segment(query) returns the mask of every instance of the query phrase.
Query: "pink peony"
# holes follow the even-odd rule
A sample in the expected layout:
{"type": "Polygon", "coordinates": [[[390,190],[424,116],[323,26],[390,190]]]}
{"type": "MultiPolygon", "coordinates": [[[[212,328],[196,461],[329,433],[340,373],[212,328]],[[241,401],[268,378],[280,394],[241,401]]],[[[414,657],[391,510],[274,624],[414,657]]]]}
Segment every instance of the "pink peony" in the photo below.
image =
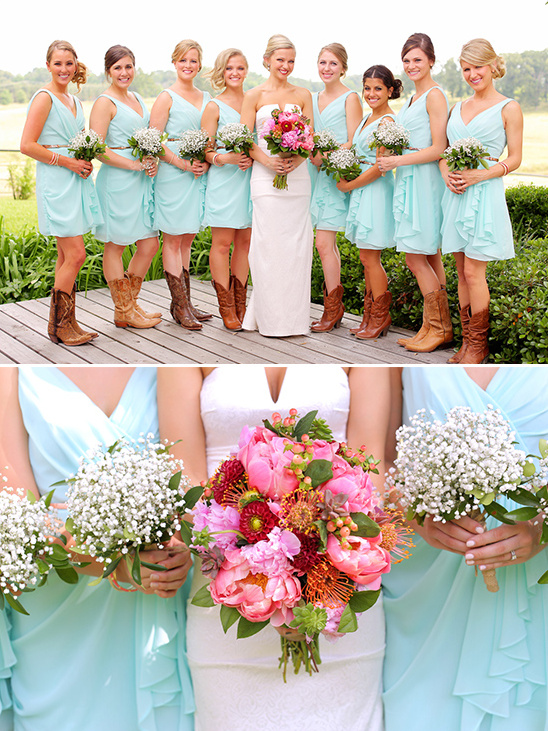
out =
{"type": "Polygon", "coordinates": [[[334,535],[330,533],[327,543],[327,554],[334,566],[347,575],[358,584],[367,585],[369,589],[375,590],[380,587],[382,574],[390,571],[391,560],[388,552],[377,544],[374,539],[370,540],[352,536],[347,539],[352,549],[345,549],[334,535]]]}
{"type": "Polygon", "coordinates": [[[238,458],[243,463],[247,473],[250,488],[255,488],[262,494],[274,500],[278,500],[285,494],[294,490],[298,486],[298,481],[293,471],[288,468],[292,461],[293,455],[291,451],[285,451],[284,439],[263,428],[257,428],[252,433],[249,441],[238,451],[238,458]]]}
{"type": "Polygon", "coordinates": [[[301,543],[299,538],[290,531],[275,527],[269,534],[267,539],[259,541],[254,544],[243,546],[241,550],[253,571],[264,573],[269,576],[292,570],[290,560],[301,551],[301,543]]]}
{"type": "Polygon", "coordinates": [[[229,506],[224,507],[212,500],[210,506],[200,500],[193,510],[193,530],[198,532],[208,527],[211,534],[221,530],[214,537],[214,542],[209,545],[218,545],[222,550],[231,549],[235,547],[238,537],[235,531],[239,531],[240,519],[238,511],[234,508],[229,506]],[[221,531],[230,531],[226,533],[221,531]]]}
{"type": "Polygon", "coordinates": [[[349,512],[363,512],[367,514],[371,512],[378,504],[378,497],[372,482],[367,473],[364,472],[361,466],[351,466],[344,459],[338,455],[334,455],[332,460],[333,478],[324,483],[323,487],[329,489],[335,494],[344,493],[348,495],[348,508],[349,512]]]}

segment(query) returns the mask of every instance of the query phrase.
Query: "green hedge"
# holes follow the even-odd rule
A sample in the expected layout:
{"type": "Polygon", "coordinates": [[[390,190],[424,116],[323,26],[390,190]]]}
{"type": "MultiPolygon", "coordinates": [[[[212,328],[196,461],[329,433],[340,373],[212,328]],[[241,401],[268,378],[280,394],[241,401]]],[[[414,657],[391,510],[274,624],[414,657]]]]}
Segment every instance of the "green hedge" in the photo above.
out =
{"type": "Polygon", "coordinates": [[[531,238],[540,238],[548,236],[548,187],[541,186],[520,184],[506,189],[506,200],[515,235],[523,232],[531,238]]]}

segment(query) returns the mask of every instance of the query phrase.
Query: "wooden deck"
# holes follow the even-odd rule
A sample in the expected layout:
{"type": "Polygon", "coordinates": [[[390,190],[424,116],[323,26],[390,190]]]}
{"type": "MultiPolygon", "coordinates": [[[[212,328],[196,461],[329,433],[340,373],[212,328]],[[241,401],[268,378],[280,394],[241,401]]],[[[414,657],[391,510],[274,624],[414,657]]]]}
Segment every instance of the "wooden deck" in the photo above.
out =
{"type": "MultiPolygon", "coordinates": [[[[77,316],[82,326],[101,335],[91,343],[76,348],[53,344],[46,335],[49,310],[49,298],[0,305],[0,364],[198,364],[243,363],[288,364],[297,363],[386,364],[443,364],[452,352],[450,348],[427,354],[412,354],[396,344],[397,337],[410,333],[399,328],[392,328],[386,336],[374,341],[356,340],[348,331],[359,322],[359,317],[345,314],[342,326],[330,333],[267,339],[256,332],[231,332],[226,330],[218,313],[214,291],[209,282],[192,281],[193,302],[197,306],[215,315],[199,332],[188,331],[176,324],[169,315],[169,293],[164,279],[144,283],[140,300],[145,308],[159,310],[166,314],[160,325],[144,330],[115,327],[112,320],[113,307],[108,288],[77,294],[77,316]]],[[[312,304],[311,313],[313,320],[320,316],[322,307],[312,304]]]]}

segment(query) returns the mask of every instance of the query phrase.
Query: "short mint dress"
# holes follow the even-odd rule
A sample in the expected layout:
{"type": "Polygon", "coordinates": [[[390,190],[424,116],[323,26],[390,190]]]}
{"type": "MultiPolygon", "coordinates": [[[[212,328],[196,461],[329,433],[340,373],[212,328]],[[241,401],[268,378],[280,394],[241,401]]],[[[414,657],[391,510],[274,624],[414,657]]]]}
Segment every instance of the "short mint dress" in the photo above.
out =
{"type": "MultiPolygon", "coordinates": [[[[96,237],[99,241],[110,242],[124,246],[140,240],[157,236],[158,232],[153,227],[153,180],[143,171],[125,170],[103,163],[97,177],[97,190],[105,222],[97,228],[96,237]]],[[[134,160],[131,150],[128,145],[128,140],[137,129],[149,126],[150,115],[142,99],[137,93],[133,92],[141,107],[141,115],[127,105],[106,94],[100,95],[114,102],[117,111],[109,126],[105,140],[107,147],[124,149],[114,149],[115,154],[134,160]]]]}
{"type": "MultiPolygon", "coordinates": [[[[203,226],[220,227],[238,229],[245,229],[251,227],[252,213],[252,207],[250,189],[251,167],[244,171],[240,170],[236,165],[229,164],[219,167],[212,165],[208,170],[203,226]]],[[[240,123],[240,114],[221,100],[213,98],[212,102],[218,106],[219,113],[218,130],[228,123],[240,123]]],[[[224,148],[219,147],[221,154],[224,148]]]]}
{"type": "MultiPolygon", "coordinates": [[[[548,550],[544,550],[526,562],[495,570],[500,588],[497,593],[488,593],[482,577],[457,554],[434,548],[416,534],[411,557],[396,565],[383,579],[384,607],[387,627],[384,675],[385,731],[547,731],[548,632],[548,588],[536,582],[548,568],[548,550]]],[[[403,374],[404,424],[419,409],[431,410],[439,420],[454,406],[467,406],[480,413],[490,404],[499,409],[515,431],[518,449],[538,455],[539,439],[548,437],[548,370],[543,366],[501,367],[484,391],[472,380],[461,366],[404,367],[403,374]]],[[[501,524],[488,519],[488,528],[501,524]]]]}
{"type": "MultiPolygon", "coordinates": [[[[65,167],[36,162],[36,192],[39,232],[46,236],[67,237],[78,236],[93,230],[103,221],[92,177],[85,179],[65,167]]],[[[41,89],[34,94],[28,107],[39,93],[47,93],[52,101],[52,106],[38,140],[39,145],[52,146],[51,152],[66,156],[71,156],[67,149],[72,138],[85,128],[85,118],[80,100],[73,96],[76,113],[76,118],[71,112],[53,93],[46,89],[41,89]]]]}
{"type": "MultiPolygon", "coordinates": [[[[81,575],[77,585],[64,584],[53,574],[45,586],[24,596],[24,605],[30,616],[0,611],[0,676],[2,680],[0,728],[9,713],[11,700],[16,731],[193,731],[193,695],[186,660],[185,629],[185,593],[182,589],[173,600],[140,593],[116,592],[107,580],[90,587],[93,577],[81,575]]],[[[19,373],[19,400],[29,439],[29,458],[41,495],[50,491],[52,484],[67,478],[77,470],[80,456],[100,442],[108,446],[121,437],[135,439],[148,432],[158,436],[155,368],[136,368],[110,418],[56,367],[21,367],[19,373]]],[[[65,487],[57,487],[53,502],[65,502],[65,487]]]]}
{"type": "MultiPolygon", "coordinates": [[[[191,171],[184,171],[166,162],[161,161],[154,185],[155,212],[154,217],[154,225],[164,233],[175,235],[198,232],[202,226],[204,210],[207,173],[196,179],[191,171]]],[[[167,93],[173,100],[165,130],[168,135],[168,140],[165,144],[177,156],[179,145],[178,140],[185,129],[201,129],[201,118],[206,105],[211,99],[209,92],[203,92],[200,110],[168,88],[161,93],[167,93]]]]}
{"type": "MultiPolygon", "coordinates": [[[[435,254],[441,245],[441,226],[442,222],[441,201],[445,187],[437,160],[429,163],[397,167],[393,204],[397,250],[409,253],[430,255],[435,254]]],[[[421,149],[429,147],[432,143],[429,117],[426,106],[427,98],[434,88],[442,91],[449,109],[445,92],[436,85],[423,94],[413,103],[409,100],[396,116],[396,121],[407,129],[410,134],[410,147],[421,149]]],[[[410,154],[413,150],[409,150],[403,154],[410,154]]]]}
{"type": "MultiPolygon", "coordinates": [[[[505,197],[503,179],[500,177],[475,184],[466,189],[463,194],[455,194],[446,187],[442,201],[443,220],[442,229],[442,253],[463,252],[468,258],[484,261],[508,259],[514,256],[513,233],[505,197]]],[[[490,157],[497,158],[501,155],[506,145],[506,135],[501,114],[502,110],[512,99],[507,98],[479,113],[467,125],[463,122],[461,114],[461,102],[456,104],[451,114],[447,128],[447,133],[450,145],[461,138],[473,137],[479,140],[488,151],[490,157]]],[[[490,166],[496,165],[497,161],[487,161],[490,166]]]]}
{"type": "MultiPolygon", "coordinates": [[[[385,175],[366,185],[350,192],[350,199],[345,228],[345,236],[359,248],[380,250],[394,246],[394,221],[392,212],[394,181],[394,175],[390,172],[385,175]]],[[[385,115],[367,126],[368,114],[355,132],[353,140],[357,153],[368,161],[362,165],[362,172],[367,170],[376,163],[376,150],[369,149],[369,143],[370,137],[377,128],[381,120],[387,117],[394,119],[393,115],[385,115]]]]}
{"type": "MultiPolygon", "coordinates": [[[[312,223],[315,229],[337,231],[344,229],[348,210],[348,194],[338,190],[336,186],[336,182],[323,171],[319,171],[314,177],[310,208],[312,223]]],[[[314,130],[317,132],[324,129],[330,129],[334,134],[339,145],[345,144],[348,139],[345,105],[348,96],[357,92],[349,91],[343,94],[332,102],[320,113],[318,103],[319,93],[314,93],[313,98],[314,130]]]]}

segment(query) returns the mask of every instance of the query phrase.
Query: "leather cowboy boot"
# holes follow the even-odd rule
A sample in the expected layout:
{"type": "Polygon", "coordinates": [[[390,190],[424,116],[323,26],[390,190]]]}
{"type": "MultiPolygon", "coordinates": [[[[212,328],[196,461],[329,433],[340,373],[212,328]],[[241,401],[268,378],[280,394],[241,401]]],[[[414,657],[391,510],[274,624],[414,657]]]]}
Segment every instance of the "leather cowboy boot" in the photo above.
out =
{"type": "Polygon", "coordinates": [[[56,343],[60,342],[68,346],[75,346],[84,344],[89,342],[93,339],[90,333],[83,334],[76,331],[72,323],[73,317],[73,308],[72,299],[70,294],[59,289],[51,289],[50,314],[48,325],[48,335],[52,342],[56,343]]]}
{"type": "Polygon", "coordinates": [[[468,345],[460,361],[460,365],[471,364],[480,364],[485,362],[489,354],[488,341],[489,317],[489,309],[487,308],[477,313],[471,314],[468,329],[468,345]]]}
{"type": "Polygon", "coordinates": [[[143,317],[140,313],[136,311],[130,283],[127,278],[109,281],[108,284],[114,305],[114,324],[118,327],[132,327],[142,329],[153,327],[161,322],[161,318],[152,319],[143,317]]]}
{"type": "Polygon", "coordinates": [[[311,328],[312,332],[328,332],[340,326],[345,310],[343,302],[343,295],[344,291],[342,285],[339,285],[328,293],[324,283],[324,310],[321,319],[312,323],[311,328]]]}
{"type": "Polygon", "coordinates": [[[236,314],[236,310],[234,294],[234,283],[231,279],[229,290],[225,289],[222,285],[212,280],[212,284],[215,289],[218,301],[219,311],[223,321],[224,326],[229,330],[241,330],[241,323],[236,314]]]}
{"type": "Polygon", "coordinates": [[[194,330],[198,330],[202,329],[202,325],[194,316],[191,311],[188,300],[185,284],[181,277],[178,277],[164,270],[164,275],[166,279],[172,298],[170,309],[172,315],[176,322],[186,329],[194,330]]]}
{"type": "Polygon", "coordinates": [[[71,297],[72,317],[72,325],[74,329],[78,334],[83,335],[90,335],[92,340],[98,337],[98,333],[94,332],[89,332],[82,329],[76,320],[75,313],[75,304],[76,286],[75,282],[70,297],[71,297]]]}
{"type": "Polygon", "coordinates": [[[441,345],[446,344],[446,332],[442,323],[442,307],[440,295],[441,290],[428,293],[424,299],[424,312],[429,325],[428,331],[422,339],[413,343],[408,342],[405,346],[408,351],[415,352],[431,352],[441,345]]]}
{"type": "Polygon", "coordinates": [[[358,326],[354,328],[350,328],[350,334],[355,335],[360,331],[364,330],[367,326],[369,321],[372,304],[372,291],[365,291],[364,296],[364,304],[362,320],[358,326]]]}
{"type": "Polygon", "coordinates": [[[391,323],[391,317],[389,311],[392,300],[391,292],[387,291],[376,299],[373,299],[368,326],[356,333],[356,338],[361,339],[373,339],[385,335],[388,330],[391,323]]]}
{"type": "Polygon", "coordinates": [[[468,339],[469,335],[468,332],[470,317],[470,308],[468,304],[460,309],[460,315],[462,330],[462,343],[460,348],[454,355],[449,358],[447,362],[454,364],[460,363],[468,346],[468,339]]]}
{"type": "Polygon", "coordinates": [[[245,315],[247,302],[247,277],[245,283],[243,285],[235,275],[230,275],[234,286],[234,293],[236,312],[236,316],[242,324],[245,315]]]}
{"type": "Polygon", "coordinates": [[[208,313],[197,308],[193,306],[191,301],[190,278],[189,271],[183,267],[181,279],[183,280],[185,285],[188,302],[192,315],[200,322],[208,320],[212,318],[212,314],[208,313]]]}
{"type": "Polygon", "coordinates": [[[143,278],[126,271],[125,275],[128,279],[130,283],[130,288],[134,303],[135,309],[139,314],[148,319],[156,319],[161,318],[161,312],[148,313],[139,305],[137,301],[143,282],[143,278]]]}

